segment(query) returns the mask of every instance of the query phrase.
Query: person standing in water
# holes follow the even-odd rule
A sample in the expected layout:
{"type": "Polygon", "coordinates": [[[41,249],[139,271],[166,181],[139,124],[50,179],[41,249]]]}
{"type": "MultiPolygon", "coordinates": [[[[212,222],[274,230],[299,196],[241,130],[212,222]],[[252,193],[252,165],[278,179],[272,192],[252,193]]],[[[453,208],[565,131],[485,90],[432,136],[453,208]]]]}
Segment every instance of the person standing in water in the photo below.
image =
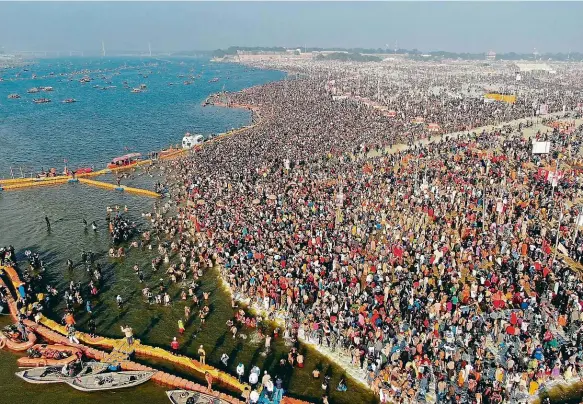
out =
{"type": "Polygon", "coordinates": [[[45,215],[45,219],[47,228],[47,231],[50,231],[51,230],[51,226],[48,216],[45,215]]]}

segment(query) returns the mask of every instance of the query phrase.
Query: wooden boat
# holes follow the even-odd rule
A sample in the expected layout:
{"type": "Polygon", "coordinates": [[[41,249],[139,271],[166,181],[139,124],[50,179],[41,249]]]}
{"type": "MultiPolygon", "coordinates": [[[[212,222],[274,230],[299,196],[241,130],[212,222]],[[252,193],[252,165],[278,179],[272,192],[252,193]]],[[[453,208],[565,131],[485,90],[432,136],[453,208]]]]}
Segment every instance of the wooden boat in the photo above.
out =
{"type": "Polygon", "coordinates": [[[81,370],[75,376],[66,376],[61,373],[62,367],[60,366],[51,366],[35,368],[30,369],[15,373],[20,378],[30,383],[39,384],[60,383],[77,377],[98,374],[107,370],[109,364],[97,362],[90,362],[84,364],[81,370]]]}
{"type": "Polygon", "coordinates": [[[12,351],[22,352],[27,350],[31,348],[36,342],[37,338],[35,334],[31,330],[27,329],[27,341],[22,341],[18,340],[16,336],[17,333],[9,333],[8,331],[0,332],[0,348],[4,348],[4,345],[8,349],[12,351]]]}
{"type": "Polygon", "coordinates": [[[22,357],[17,360],[18,367],[36,367],[57,366],[61,367],[78,359],[78,358],[81,353],[80,349],[63,345],[56,345],[36,344],[29,351],[29,357],[22,357]]]}
{"type": "Polygon", "coordinates": [[[102,374],[103,375],[91,375],[78,377],[66,382],[72,387],[78,390],[87,392],[108,390],[132,387],[139,385],[146,382],[153,376],[155,372],[129,371],[122,371],[122,372],[102,374]]]}
{"type": "Polygon", "coordinates": [[[167,395],[171,403],[176,404],[227,404],[228,402],[224,400],[218,398],[207,394],[195,391],[181,390],[172,390],[166,392],[167,395]]]}

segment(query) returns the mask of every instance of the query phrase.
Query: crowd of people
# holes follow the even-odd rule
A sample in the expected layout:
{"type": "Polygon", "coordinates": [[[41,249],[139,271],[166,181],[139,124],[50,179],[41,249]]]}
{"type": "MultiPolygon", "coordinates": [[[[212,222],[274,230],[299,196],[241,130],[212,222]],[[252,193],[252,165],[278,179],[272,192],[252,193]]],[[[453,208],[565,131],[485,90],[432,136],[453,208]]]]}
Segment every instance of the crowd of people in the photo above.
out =
{"type": "MultiPolygon", "coordinates": [[[[262,109],[262,122],[246,131],[210,144],[185,159],[170,163],[169,171],[178,185],[170,191],[180,204],[177,212],[156,218],[157,230],[172,238],[183,255],[217,263],[236,297],[245,298],[273,319],[284,319],[286,334],[345,354],[384,402],[423,400],[431,391],[439,402],[496,402],[525,399],[549,379],[563,376],[568,379],[581,373],[581,287],[572,268],[581,257],[581,235],[574,236],[579,213],[580,183],[577,170],[581,128],[567,135],[551,128],[536,135],[552,142],[553,155],[532,155],[530,142],[521,134],[533,121],[489,132],[476,131],[454,138],[444,138],[425,147],[414,143],[428,133],[409,121],[419,111],[392,119],[351,99],[334,100],[319,80],[302,79],[265,85],[231,95],[233,103],[262,109]],[[555,169],[559,152],[562,176],[554,186],[537,168],[555,169]],[[407,142],[411,149],[395,153],[391,146],[407,142]]],[[[417,105],[435,105],[433,119],[449,132],[496,123],[495,109],[502,106],[464,97],[432,102],[430,95],[417,105]]],[[[533,115],[528,104],[504,105],[509,120],[533,115]]]]}
{"type": "MultiPolygon", "coordinates": [[[[143,249],[154,238],[160,242],[151,272],[166,268],[158,286],[144,287],[143,296],[151,304],[170,305],[164,275],[184,288],[181,299],[198,303],[197,281],[205,269],[218,265],[236,300],[245,300],[268,318],[281,322],[282,337],[312,343],[345,356],[382,402],[411,402],[435,399],[439,402],[497,403],[526,400],[552,379],[571,379],[583,375],[583,288],[576,271],[583,267],[581,171],[581,143],[583,127],[576,127],[572,116],[568,132],[549,127],[533,134],[538,141],[551,141],[551,154],[533,154],[531,141],[524,136],[538,120],[532,103],[521,97],[515,104],[484,103],[482,98],[459,90],[472,74],[440,74],[397,83],[364,74],[358,81],[336,71],[313,72],[313,66],[300,72],[308,77],[264,85],[230,95],[230,103],[261,111],[261,121],[234,136],[215,139],[183,159],[165,162],[169,192],[174,201],[147,215],[153,227],[142,236],[143,249]],[[342,91],[390,102],[397,114],[391,117],[353,97],[335,98],[330,82],[338,89],[344,79],[342,91]],[[440,126],[442,132],[464,131],[464,135],[443,137],[421,145],[418,141],[429,136],[426,125],[413,122],[417,115],[440,126]],[[530,121],[486,131],[474,128],[531,116],[530,121]]],[[[554,112],[575,108],[580,85],[568,74],[569,96],[547,89],[566,85],[531,76],[521,93],[535,98],[554,112]]],[[[235,309],[235,317],[227,326],[234,338],[243,326],[257,326],[257,318],[235,309]]],[[[287,363],[298,365],[310,360],[292,349],[287,363]]],[[[207,294],[198,313],[202,324],[205,318],[207,294]]],[[[323,381],[322,401],[328,402],[328,380],[323,381]]],[[[72,284],[67,298],[77,299],[78,285],[72,284]]],[[[179,341],[172,339],[171,348],[178,351],[179,341]]],[[[134,268],[141,283],[142,268],[134,268]]],[[[336,390],[346,391],[344,380],[336,390]]],[[[505,78],[498,86],[510,86],[505,78]]],[[[191,318],[190,307],[183,320],[191,318]]]]}

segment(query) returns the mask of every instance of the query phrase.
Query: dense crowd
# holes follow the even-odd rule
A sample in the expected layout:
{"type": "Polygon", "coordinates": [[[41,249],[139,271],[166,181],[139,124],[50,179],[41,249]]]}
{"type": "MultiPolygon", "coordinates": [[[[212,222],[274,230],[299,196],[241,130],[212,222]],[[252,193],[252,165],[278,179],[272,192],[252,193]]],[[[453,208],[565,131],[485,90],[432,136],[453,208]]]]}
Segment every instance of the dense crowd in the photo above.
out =
{"type": "MultiPolygon", "coordinates": [[[[311,77],[259,86],[230,96],[232,104],[261,110],[261,122],[235,136],[213,140],[186,158],[166,163],[173,200],[149,215],[153,229],[142,236],[147,245],[153,237],[160,241],[151,271],[157,271],[164,264],[171,282],[188,285],[181,299],[197,299],[196,282],[203,269],[218,265],[236,300],[244,300],[283,324],[283,337],[314,343],[348,357],[382,402],[424,401],[432,395],[440,402],[494,403],[525,400],[551,379],[580,377],[583,371],[583,335],[581,331],[583,288],[574,269],[583,267],[583,238],[576,224],[581,222],[581,128],[570,127],[569,134],[550,128],[534,135],[552,143],[550,154],[533,155],[531,142],[523,134],[535,119],[492,131],[471,131],[477,127],[534,115],[532,104],[521,98],[516,104],[490,103],[456,90],[456,76],[440,76],[449,91],[434,93],[429,79],[419,79],[415,88],[388,83],[381,89],[377,76],[370,76],[357,86],[363,95],[373,99],[375,90],[398,111],[394,118],[351,97],[335,101],[326,80],[311,77]],[[418,115],[438,124],[443,132],[466,131],[458,137],[446,137],[421,146],[417,141],[428,136],[427,127],[411,121],[418,115]],[[398,151],[396,144],[408,144],[410,149],[398,151]]],[[[163,278],[158,287],[144,287],[143,294],[150,303],[169,304],[163,278]]],[[[551,94],[543,100],[553,113],[562,110],[566,98],[551,94]]],[[[240,311],[228,327],[256,326],[255,319],[240,311]]],[[[539,97],[542,80],[531,80],[523,92],[539,97]]],[[[299,355],[292,350],[288,363],[300,363],[299,355]]],[[[574,83],[569,110],[580,90],[574,83]]],[[[204,321],[207,296],[200,312],[204,321]]],[[[343,91],[353,91],[354,79],[343,91]]],[[[77,285],[70,285],[74,299],[77,285]]]]}
{"type": "MultiPolygon", "coordinates": [[[[564,257],[582,260],[581,238],[573,223],[578,220],[580,183],[577,171],[581,129],[567,135],[551,129],[536,136],[553,142],[552,149],[563,154],[564,175],[554,187],[537,168],[554,169],[558,155],[532,155],[530,143],[520,132],[533,122],[501,131],[471,133],[419,147],[412,142],[428,134],[410,122],[412,115],[390,118],[351,99],[336,102],[317,80],[302,79],[265,85],[232,95],[232,103],[261,109],[263,122],[242,133],[207,145],[188,158],[171,163],[170,172],[179,183],[171,192],[180,204],[177,212],[154,217],[156,231],[171,238],[185,266],[218,263],[235,296],[266,312],[270,318],[285,318],[285,335],[321,345],[348,355],[383,401],[423,400],[429,391],[441,402],[498,402],[524,399],[550,378],[575,376],[581,373],[581,286],[564,257]],[[410,143],[412,149],[396,153],[389,147],[397,143],[410,143]],[[555,245],[564,252],[554,256],[555,245]]],[[[466,129],[495,123],[494,105],[456,97],[436,106],[435,120],[447,130],[466,129]]],[[[527,105],[505,106],[508,120],[533,115],[527,105]]]]}

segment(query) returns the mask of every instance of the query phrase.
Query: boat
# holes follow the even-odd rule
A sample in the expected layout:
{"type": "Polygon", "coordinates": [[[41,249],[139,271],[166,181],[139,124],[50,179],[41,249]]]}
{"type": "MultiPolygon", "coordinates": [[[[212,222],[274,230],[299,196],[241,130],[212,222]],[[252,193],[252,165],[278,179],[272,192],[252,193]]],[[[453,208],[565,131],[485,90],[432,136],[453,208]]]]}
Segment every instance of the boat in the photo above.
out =
{"type": "Polygon", "coordinates": [[[218,80],[220,79],[216,77],[214,78],[210,80],[209,79],[209,83],[212,83],[220,81],[218,80]]]}
{"type": "Polygon", "coordinates": [[[143,91],[139,88],[134,88],[130,91],[133,93],[140,93],[143,91]]]}
{"type": "Polygon", "coordinates": [[[49,87],[40,87],[41,90],[47,92],[51,92],[53,91],[53,87],[47,86],[49,87]]]}
{"type": "Polygon", "coordinates": [[[116,169],[135,166],[140,159],[141,155],[140,153],[131,153],[113,159],[107,167],[110,169],[116,169]]]}
{"type": "Polygon", "coordinates": [[[186,85],[190,85],[193,83],[190,81],[184,81],[183,84],[186,85]]]}
{"type": "Polygon", "coordinates": [[[18,94],[9,94],[8,97],[8,99],[18,99],[22,97],[18,94]]]}
{"type": "Polygon", "coordinates": [[[27,93],[38,93],[40,90],[38,88],[34,87],[35,88],[32,88],[28,90],[27,89],[27,93]]]}
{"type": "Polygon", "coordinates": [[[195,391],[181,390],[173,390],[169,391],[165,391],[171,403],[176,404],[226,404],[229,402],[219,398],[203,393],[195,391]]]}
{"type": "Polygon", "coordinates": [[[75,172],[76,175],[83,174],[88,174],[94,171],[92,167],[80,167],[76,169],[75,172]]]}
{"type": "Polygon", "coordinates": [[[69,98],[62,101],[64,103],[73,103],[77,102],[76,99],[72,98],[69,98]]]}
{"type": "Polygon", "coordinates": [[[205,138],[201,135],[193,135],[189,133],[186,133],[183,138],[182,141],[182,148],[185,149],[190,149],[198,145],[203,143],[204,139],[205,138]]]}
{"type": "Polygon", "coordinates": [[[78,355],[82,355],[80,349],[63,345],[57,345],[37,344],[28,350],[28,357],[24,357],[18,358],[17,363],[19,367],[24,367],[28,368],[33,367],[60,366],[70,363],[78,359],[78,355]]]}
{"type": "Polygon", "coordinates": [[[44,98],[40,98],[38,99],[33,99],[33,102],[37,104],[48,103],[52,102],[51,101],[50,99],[44,98]]]}
{"type": "Polygon", "coordinates": [[[40,367],[26,370],[15,373],[15,375],[28,382],[34,384],[45,384],[66,382],[66,381],[80,376],[93,375],[106,371],[109,365],[105,363],[94,362],[83,363],[81,370],[77,372],[72,376],[66,376],[61,373],[62,366],[52,366],[40,367]]]}
{"type": "Polygon", "coordinates": [[[66,383],[78,390],[86,392],[110,390],[124,388],[133,387],[145,383],[156,373],[151,371],[147,372],[137,371],[122,371],[122,372],[91,375],[77,377],[72,380],[67,380],[66,383]]]}
{"type": "Polygon", "coordinates": [[[140,87],[138,88],[142,89],[146,89],[148,87],[144,84],[140,84],[140,87]]]}
{"type": "Polygon", "coordinates": [[[27,329],[27,339],[23,341],[21,334],[16,328],[17,327],[12,325],[4,328],[4,329],[0,334],[0,348],[3,348],[4,346],[10,350],[20,352],[26,351],[32,347],[36,342],[37,338],[35,334],[31,331],[27,329]]]}

